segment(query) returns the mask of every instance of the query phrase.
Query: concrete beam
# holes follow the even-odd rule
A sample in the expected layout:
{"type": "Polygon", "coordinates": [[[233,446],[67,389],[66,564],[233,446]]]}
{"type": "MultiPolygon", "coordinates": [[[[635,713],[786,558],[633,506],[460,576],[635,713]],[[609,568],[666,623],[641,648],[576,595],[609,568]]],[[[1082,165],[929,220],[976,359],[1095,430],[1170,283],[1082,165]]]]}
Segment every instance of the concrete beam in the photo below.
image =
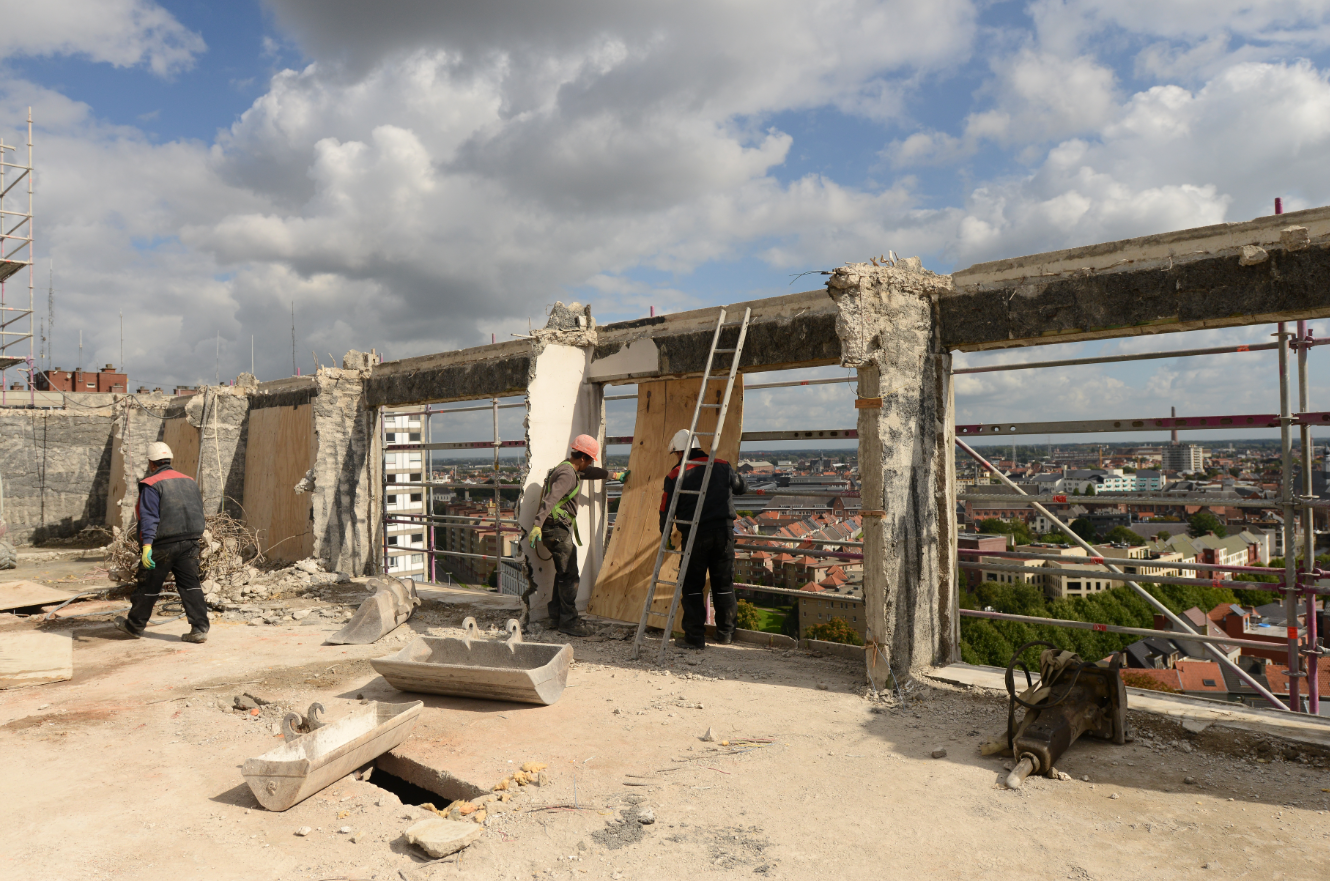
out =
{"type": "MultiPolygon", "coordinates": [[[[714,334],[717,312],[715,307],[606,325],[596,328],[597,339],[588,381],[613,383],[701,374],[714,334]]],[[[722,346],[732,346],[737,336],[737,325],[746,306],[753,309],[740,367],[745,372],[821,366],[840,362],[840,343],[836,333],[837,307],[825,289],[729,305],[727,322],[736,326],[722,332],[722,346]]]]}
{"type": "Polygon", "coordinates": [[[365,385],[365,404],[370,407],[387,406],[392,407],[441,401],[480,399],[521,394],[526,390],[532,355],[531,344],[524,339],[377,364],[365,385]]]}
{"type": "Polygon", "coordinates": [[[1265,323],[1291,319],[1330,317],[1330,208],[1318,208],[1240,223],[1224,224],[980,264],[953,274],[954,290],[941,294],[939,304],[943,343],[948,349],[969,351],[1265,323]]]}

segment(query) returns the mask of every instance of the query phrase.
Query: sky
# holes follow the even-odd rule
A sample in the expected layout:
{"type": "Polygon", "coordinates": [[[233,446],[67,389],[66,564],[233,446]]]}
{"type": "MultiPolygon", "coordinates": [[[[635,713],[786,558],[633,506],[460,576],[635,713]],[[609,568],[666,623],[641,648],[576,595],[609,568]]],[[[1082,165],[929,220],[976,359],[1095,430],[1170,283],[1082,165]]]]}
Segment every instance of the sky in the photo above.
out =
{"type": "MultiPolygon", "coordinates": [[[[74,368],[83,332],[83,365],[124,364],[133,387],[222,382],[251,367],[265,381],[336,362],[352,347],[399,358],[490,342],[541,324],[555,300],[589,302],[600,323],[811,289],[820,277],[797,276],[893,250],[942,273],[988,260],[1269,214],[1278,195],[1288,210],[1330,204],[1330,0],[826,0],[822,2],[449,2],[48,0],[0,9],[0,138],[20,141],[28,106],[35,117],[38,313],[54,285],[53,365],[74,368]]],[[[1216,413],[1269,412],[1277,385],[1269,353],[958,377],[957,421],[978,422],[1216,413]]],[[[848,427],[854,415],[847,386],[754,393],[745,412],[746,428],[848,427]]],[[[1263,341],[1271,328],[1245,328],[957,357],[958,366],[1263,341]]],[[[1311,390],[1312,409],[1329,409],[1324,369],[1311,390]]],[[[26,299],[26,281],[13,278],[5,295],[26,299]]]]}

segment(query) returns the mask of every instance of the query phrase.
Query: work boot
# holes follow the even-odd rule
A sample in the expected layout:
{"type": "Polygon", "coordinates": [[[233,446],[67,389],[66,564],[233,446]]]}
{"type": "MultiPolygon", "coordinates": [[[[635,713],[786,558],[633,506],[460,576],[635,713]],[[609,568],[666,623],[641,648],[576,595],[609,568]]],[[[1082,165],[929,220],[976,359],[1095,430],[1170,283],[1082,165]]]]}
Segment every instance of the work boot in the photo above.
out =
{"type": "Polygon", "coordinates": [[[733,643],[734,639],[733,634],[725,634],[717,633],[714,642],[720,645],[729,645],[733,643]]]}
{"type": "Polygon", "coordinates": [[[114,626],[120,631],[130,637],[136,639],[141,638],[141,633],[134,630],[129,623],[127,618],[123,616],[118,616],[113,621],[114,626]]]}
{"type": "Polygon", "coordinates": [[[699,651],[705,649],[705,643],[695,643],[684,640],[676,639],[675,642],[676,647],[689,650],[699,651]]]}
{"type": "Polygon", "coordinates": [[[188,643],[201,644],[207,641],[207,631],[195,629],[182,636],[181,640],[188,643]]]}
{"type": "Polygon", "coordinates": [[[593,635],[594,631],[583,620],[577,619],[562,625],[558,628],[560,633],[576,637],[585,637],[593,635]]]}

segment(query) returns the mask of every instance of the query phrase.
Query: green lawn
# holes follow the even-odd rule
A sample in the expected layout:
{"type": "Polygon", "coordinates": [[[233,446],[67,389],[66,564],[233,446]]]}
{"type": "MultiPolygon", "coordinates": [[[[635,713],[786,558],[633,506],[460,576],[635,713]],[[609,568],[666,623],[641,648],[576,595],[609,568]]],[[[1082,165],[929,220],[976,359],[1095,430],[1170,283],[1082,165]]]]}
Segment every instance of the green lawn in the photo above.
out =
{"type": "Polygon", "coordinates": [[[782,627],[786,617],[786,612],[758,607],[757,608],[760,622],[759,631],[778,634],[782,632],[782,627]]]}

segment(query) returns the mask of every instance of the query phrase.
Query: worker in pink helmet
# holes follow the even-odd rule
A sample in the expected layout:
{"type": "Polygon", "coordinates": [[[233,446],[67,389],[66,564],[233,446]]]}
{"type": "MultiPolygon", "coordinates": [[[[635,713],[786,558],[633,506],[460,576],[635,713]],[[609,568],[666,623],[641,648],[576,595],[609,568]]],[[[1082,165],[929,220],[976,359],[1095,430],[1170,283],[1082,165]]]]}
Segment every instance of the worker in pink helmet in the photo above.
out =
{"type": "Polygon", "coordinates": [[[612,478],[626,481],[629,472],[611,473],[595,464],[599,454],[599,446],[596,439],[582,433],[572,441],[568,458],[550,470],[544,483],[541,500],[529,536],[531,548],[542,544],[551,556],[555,571],[554,585],[548,611],[553,626],[563,633],[573,636],[588,636],[593,632],[581,618],[575,605],[580,577],[576,546],[581,544],[576,522],[580,481],[612,478]]]}

